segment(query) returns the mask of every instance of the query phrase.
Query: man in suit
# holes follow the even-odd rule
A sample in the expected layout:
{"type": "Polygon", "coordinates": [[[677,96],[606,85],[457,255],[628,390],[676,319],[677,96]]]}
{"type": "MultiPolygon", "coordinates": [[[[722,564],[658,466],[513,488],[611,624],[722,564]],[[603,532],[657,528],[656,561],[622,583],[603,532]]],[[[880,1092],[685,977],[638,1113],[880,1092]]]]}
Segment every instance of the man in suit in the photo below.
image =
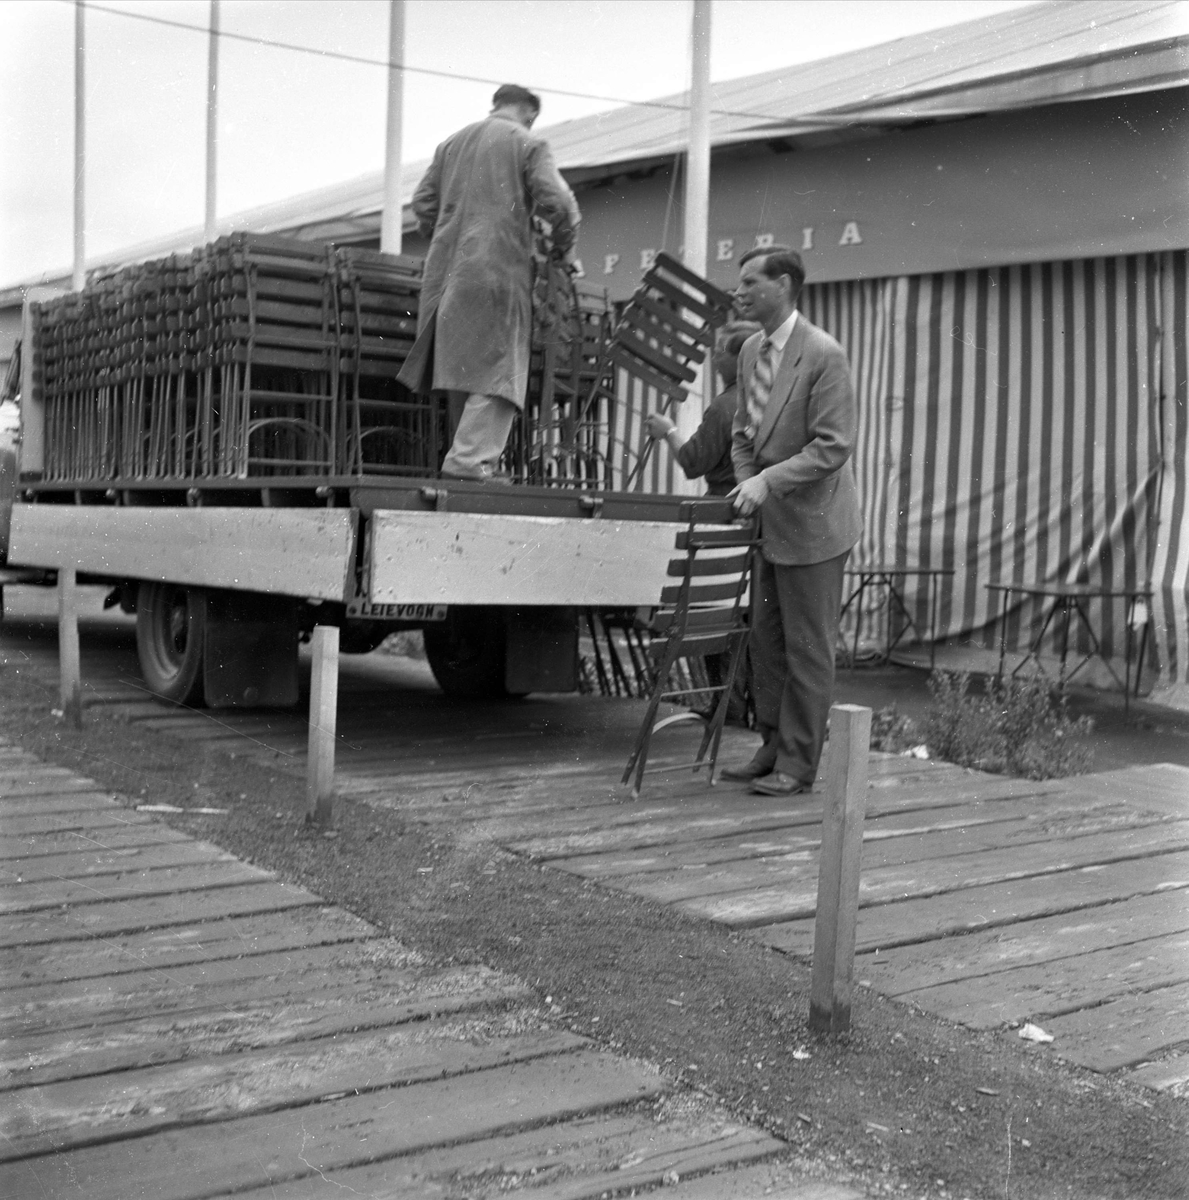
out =
{"type": "Polygon", "coordinates": [[[795,795],[812,789],[823,747],[833,687],[835,648],[842,596],[844,563],[862,530],[852,458],[858,416],[848,364],[839,343],[795,311],[806,270],[799,255],[785,246],[751,250],[741,259],[737,294],[742,316],[759,322],[763,329],[744,344],[739,361],[739,401],[733,425],[732,455],[738,484],[732,495],[741,516],[759,512],[761,545],[753,575],[751,656],[758,728],[764,740],[750,763],[722,771],[725,778],[748,781],[754,793],[777,796],[795,795]]]}

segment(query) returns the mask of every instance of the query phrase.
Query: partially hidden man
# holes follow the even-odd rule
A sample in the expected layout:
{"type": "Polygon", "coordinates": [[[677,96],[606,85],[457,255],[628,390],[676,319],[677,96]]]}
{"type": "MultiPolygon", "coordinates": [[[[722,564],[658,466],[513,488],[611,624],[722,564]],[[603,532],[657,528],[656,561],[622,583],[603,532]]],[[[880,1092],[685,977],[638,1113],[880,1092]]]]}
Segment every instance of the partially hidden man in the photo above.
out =
{"type": "Polygon", "coordinates": [[[490,116],[459,131],[437,147],[432,163],[414,194],[413,206],[422,234],[431,238],[423,273],[417,340],[398,378],[414,391],[447,391],[454,438],[442,468],[443,477],[498,481],[497,466],[517,414],[525,403],[531,347],[534,213],[550,224],[552,256],[570,265],[580,214],[574,195],[558,171],[547,143],[529,132],[541,109],[538,96],[524,88],[506,83],[496,91],[490,116]]]}
{"type": "Polygon", "coordinates": [[[842,599],[844,563],[863,531],[852,459],[856,436],[857,412],[849,366],[840,344],[795,310],[806,272],[799,253],[779,245],[747,252],[741,260],[737,298],[742,315],[763,327],[745,343],[739,357],[739,399],[733,426],[732,456],[738,484],[732,495],[741,516],[759,512],[761,544],[753,577],[751,657],[757,723],[763,742],[749,763],[722,772],[725,778],[748,781],[752,792],[781,797],[811,790],[825,740],[834,682],[835,649],[842,599]]]}

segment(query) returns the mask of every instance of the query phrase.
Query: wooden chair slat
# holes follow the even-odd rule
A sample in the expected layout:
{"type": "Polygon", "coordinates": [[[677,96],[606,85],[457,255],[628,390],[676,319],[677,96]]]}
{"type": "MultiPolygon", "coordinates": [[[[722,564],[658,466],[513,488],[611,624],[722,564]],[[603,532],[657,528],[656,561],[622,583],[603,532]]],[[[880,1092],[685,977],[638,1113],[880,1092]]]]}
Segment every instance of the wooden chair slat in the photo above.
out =
{"type": "Polygon", "coordinates": [[[620,344],[615,343],[608,352],[608,359],[618,366],[622,367],[630,374],[676,400],[683,401],[688,394],[688,390],[672,379],[665,376],[631,353],[620,344]]]}
{"type": "MultiPolygon", "coordinates": [[[[739,591],[739,574],[733,578],[719,583],[691,585],[689,601],[690,605],[698,605],[733,600],[739,591]]],[[[660,602],[662,607],[673,606],[679,602],[683,585],[675,584],[663,588],[660,602]]]]}
{"type": "Polygon", "coordinates": [[[719,557],[696,558],[692,563],[686,557],[670,559],[667,574],[671,577],[697,577],[702,578],[710,576],[738,575],[749,567],[750,553],[726,555],[719,557]]]}
{"type": "Polygon", "coordinates": [[[725,529],[710,529],[691,534],[687,530],[677,534],[676,545],[678,549],[685,550],[691,547],[702,549],[725,547],[742,547],[756,544],[754,535],[748,526],[725,529]]]}
{"type": "MultiPolygon", "coordinates": [[[[722,605],[704,609],[691,609],[685,618],[687,631],[707,630],[721,628],[728,629],[734,627],[737,622],[737,616],[733,606],[722,605]]],[[[681,609],[661,609],[655,615],[650,624],[650,629],[655,632],[666,632],[674,626],[680,623],[681,609]]]]}

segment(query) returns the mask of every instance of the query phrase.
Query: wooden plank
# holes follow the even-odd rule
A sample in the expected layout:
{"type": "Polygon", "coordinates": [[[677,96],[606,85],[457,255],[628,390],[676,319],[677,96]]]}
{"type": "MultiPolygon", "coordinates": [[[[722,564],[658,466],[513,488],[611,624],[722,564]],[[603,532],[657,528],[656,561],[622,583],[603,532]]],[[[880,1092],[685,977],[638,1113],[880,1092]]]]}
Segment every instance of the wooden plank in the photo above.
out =
{"type": "MultiPolygon", "coordinates": [[[[744,833],[700,841],[569,858],[555,863],[560,869],[592,879],[613,879],[623,876],[711,866],[746,859],[764,859],[815,848],[821,843],[812,826],[801,826],[788,829],[744,833]]],[[[1050,801],[1041,812],[1033,802],[992,801],[953,806],[949,808],[868,816],[864,830],[864,843],[896,838],[914,839],[921,835],[973,829],[1002,822],[1030,822],[1035,825],[1058,816],[1074,816],[1085,830],[1136,826],[1166,819],[1162,815],[1141,813],[1125,805],[1109,805],[1088,809],[1079,803],[1064,810],[1050,801]]]]}
{"type": "Polygon", "coordinates": [[[677,527],[667,522],[598,520],[463,513],[434,513],[379,509],[372,517],[369,599],[374,603],[439,603],[443,595],[458,603],[515,605],[531,594],[534,604],[569,605],[654,605],[665,582],[665,570],[677,527]]]}
{"type": "Polygon", "coordinates": [[[569,1052],[589,1044],[586,1039],[567,1032],[520,1032],[489,1022],[453,1018],[269,1049],[122,1072],[116,1081],[107,1075],[23,1089],[11,1094],[0,1118],[0,1161],[72,1149],[189,1125],[249,1116],[322,1100],[343,1093],[361,1094],[569,1052]]]}
{"type": "Polygon", "coordinates": [[[67,791],[0,799],[0,829],[4,828],[9,818],[35,816],[45,813],[70,813],[110,809],[130,810],[118,801],[113,794],[99,791],[81,791],[67,791]]]}
{"type": "MultiPolygon", "coordinates": [[[[541,836],[510,838],[510,849],[543,860],[594,853],[646,848],[689,840],[699,840],[757,829],[778,829],[820,822],[820,800],[817,796],[800,798],[804,803],[767,805],[762,801],[748,804],[745,810],[727,808],[719,797],[733,793],[725,784],[699,801],[679,799],[691,790],[688,782],[671,786],[677,799],[672,803],[673,822],[654,821],[655,808],[643,805],[635,815],[627,803],[619,803],[620,816],[614,817],[587,806],[550,822],[551,830],[560,824],[563,830],[541,836]],[[703,806],[708,815],[702,820],[699,813],[703,806]]],[[[986,802],[1031,794],[1016,780],[1002,780],[966,788],[884,789],[868,797],[868,819],[876,820],[883,815],[951,807],[966,800],[986,802]]],[[[439,790],[437,809],[442,810],[439,790]]]]}
{"type": "MultiPolygon", "coordinates": [[[[954,934],[1008,926],[1026,920],[1071,913],[1146,895],[1165,894],[1173,904],[1185,903],[1171,893],[1189,887],[1189,854],[1182,853],[1069,871],[1057,876],[1043,875],[929,897],[860,909],[856,946],[863,951],[902,946],[954,934]]],[[[812,922],[808,917],[755,929],[757,940],[794,954],[808,955],[812,947],[812,922]]]]}
{"type": "Polygon", "coordinates": [[[1170,904],[1168,894],[1161,892],[1056,916],[1032,920],[933,942],[889,949],[861,958],[862,975],[882,994],[897,997],[916,990],[978,977],[993,978],[1018,967],[1035,966],[1143,943],[1146,939],[1180,934],[1189,930],[1189,908],[1183,893],[1170,904]]]}
{"type": "Polygon", "coordinates": [[[73,853],[47,854],[14,862],[0,860],[0,885],[69,879],[77,880],[157,868],[172,868],[208,863],[237,861],[230,853],[208,843],[185,840],[145,845],[141,844],[119,848],[95,847],[73,853]]]}
{"type": "Polygon", "coordinates": [[[31,757],[26,764],[0,765],[0,799],[5,795],[8,784],[30,780],[58,779],[71,780],[77,778],[77,773],[70,769],[49,765],[31,757]]]}
{"type": "Polygon", "coordinates": [[[1047,1019],[1043,1028],[1055,1037],[1050,1049],[1062,1058],[1101,1072],[1111,1072],[1149,1060],[1189,1041],[1189,983],[1125,997],[1097,1007],[1047,1019]]]}
{"type": "Polygon", "coordinates": [[[382,987],[330,987],[314,992],[274,988],[265,995],[241,995],[235,1008],[210,1006],[79,1029],[74,1035],[57,1031],[10,1039],[4,1043],[0,1071],[10,1087],[32,1086],[159,1065],[193,1057],[235,1054],[254,1049],[419,1021],[431,1016],[464,1012],[510,1002],[523,1002],[532,996],[522,983],[478,966],[424,972],[398,994],[382,987]]]}
{"type": "Polygon", "coordinates": [[[464,1183],[468,1200],[492,1200],[512,1194],[531,1179],[531,1195],[546,1200],[554,1195],[553,1187],[581,1187],[580,1196],[625,1195],[657,1185],[667,1172],[687,1173],[770,1153],[781,1144],[713,1109],[661,1122],[651,1110],[626,1113],[602,1113],[519,1132],[475,1140],[356,1167],[326,1172],[326,1181],[314,1176],[237,1194],[237,1200],[323,1200],[327,1196],[443,1197],[457,1194],[464,1183]]]}
{"type": "Polygon", "coordinates": [[[162,896],[179,896],[184,893],[269,882],[274,879],[273,873],[229,857],[221,861],[136,870],[90,879],[44,879],[0,884],[0,915],[8,916],[70,906],[76,915],[84,906],[132,899],[162,896]]]}
{"type": "Polygon", "coordinates": [[[377,931],[364,920],[337,908],[309,907],[237,917],[227,917],[184,926],[86,941],[0,949],[0,979],[10,988],[140,972],[144,970],[172,969],[188,963],[200,963],[377,937],[377,931]]]}
{"type": "Polygon", "coordinates": [[[212,1006],[233,1009],[242,1002],[240,994],[246,987],[264,992],[316,990],[353,984],[362,988],[370,978],[383,972],[393,991],[406,991],[425,974],[420,956],[390,938],[380,938],[191,963],[164,971],[159,968],[97,979],[79,979],[10,987],[0,993],[0,1016],[8,1033],[21,1036],[157,1017],[167,1011],[193,1011],[212,1006]]]}
{"type": "Polygon", "coordinates": [[[76,566],[78,570],[107,575],[287,594],[340,601],[347,599],[354,562],[355,510],[316,508],[231,508],[117,507],[102,505],[60,505],[15,503],[9,547],[11,559],[36,566],[55,567],[76,566]],[[254,547],[250,556],[240,552],[243,545],[254,547]]]}
{"type": "Polygon", "coordinates": [[[5,816],[0,821],[0,829],[5,837],[13,837],[25,834],[44,834],[51,835],[83,830],[100,831],[100,837],[108,830],[153,823],[150,816],[122,806],[107,808],[76,809],[61,813],[52,812],[34,815],[5,816]]]}
{"type": "Polygon", "coordinates": [[[77,796],[102,796],[110,802],[110,793],[106,793],[95,781],[69,772],[69,778],[51,777],[40,778],[27,776],[21,779],[12,779],[0,785],[0,812],[7,811],[4,806],[17,799],[61,796],[68,797],[76,803],[85,803],[76,799],[77,796]]]}
{"type": "Polygon", "coordinates": [[[243,886],[213,889],[199,893],[89,905],[77,910],[25,914],[8,918],[0,928],[0,947],[102,938],[149,929],[161,929],[229,916],[278,911],[320,903],[319,897],[297,886],[276,882],[262,882],[243,886]]]}
{"type": "Polygon", "coordinates": [[[122,848],[145,847],[155,844],[187,842],[191,840],[187,834],[155,821],[123,827],[115,826],[102,831],[68,829],[50,833],[27,833],[11,837],[0,820],[0,861],[19,859],[33,860],[40,857],[80,852],[89,849],[116,851],[122,848]]]}
{"type": "Polygon", "coordinates": [[[1078,777],[1067,782],[1084,794],[1099,796],[1155,807],[1176,816],[1189,817],[1189,767],[1168,763],[1162,763],[1128,768],[1078,777]]]}
{"type": "MultiPolygon", "coordinates": [[[[1163,879],[1166,861],[1188,857],[1181,852],[1189,848],[1189,828],[1180,827],[1174,835],[1164,827],[1148,827],[1131,833],[1125,840],[1119,834],[1093,835],[1068,841],[1032,843],[1006,849],[897,863],[898,845],[892,841],[864,847],[859,906],[864,908],[910,899],[922,899],[1012,881],[1056,875],[1127,861],[1151,864],[1149,871],[1163,879]]],[[[749,865],[746,872],[729,864],[711,880],[701,879],[689,871],[690,879],[648,876],[638,881],[621,879],[616,886],[664,903],[679,902],[686,909],[739,928],[812,915],[816,902],[816,861],[809,851],[777,864],[749,865]],[[772,875],[783,876],[780,885],[771,883],[772,875]]]]}
{"type": "Polygon", "coordinates": [[[310,1176],[443,1143],[473,1140],[505,1129],[550,1122],[660,1094],[665,1086],[658,1075],[602,1053],[582,1051],[559,1057],[478,1072],[462,1079],[431,1082],[304,1107],[299,1128],[289,1113],[255,1116],[7,1164],[0,1168],[0,1192],[10,1200],[36,1200],[74,1190],[92,1200],[124,1200],[131,1195],[153,1196],[157,1200],[179,1200],[310,1176]]]}
{"type": "Polygon", "coordinates": [[[747,1167],[729,1173],[721,1172],[689,1178],[681,1175],[677,1182],[663,1193],[665,1200],[758,1200],[771,1195],[779,1200],[864,1200],[871,1194],[852,1186],[809,1177],[783,1158],[771,1162],[747,1167]]]}
{"type": "Polygon", "coordinates": [[[990,975],[911,990],[903,996],[920,1007],[973,1028],[988,1029],[1029,1019],[1047,1018],[1108,1003],[1122,995],[1130,995],[1189,982],[1189,933],[1184,932],[1053,961],[1036,966],[1018,967],[990,975]]]}
{"type": "Polygon", "coordinates": [[[1138,1067],[1128,1073],[1128,1079],[1134,1082],[1161,1092],[1166,1092],[1183,1097],[1189,1092],[1189,1053],[1180,1053],[1138,1067]]]}

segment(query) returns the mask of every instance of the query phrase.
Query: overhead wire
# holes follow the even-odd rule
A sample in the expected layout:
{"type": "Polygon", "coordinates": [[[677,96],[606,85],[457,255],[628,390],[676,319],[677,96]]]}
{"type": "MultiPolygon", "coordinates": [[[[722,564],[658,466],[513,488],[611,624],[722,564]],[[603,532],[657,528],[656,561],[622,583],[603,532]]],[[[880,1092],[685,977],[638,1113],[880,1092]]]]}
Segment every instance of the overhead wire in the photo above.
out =
{"type": "MultiPolygon", "coordinates": [[[[498,86],[507,80],[416,66],[410,64],[250,35],[219,28],[214,34],[219,38],[353,63],[460,81],[498,86]]],[[[611,103],[627,107],[654,108],[688,113],[688,105],[660,100],[642,101],[533,84],[534,90],[552,95],[611,103]]],[[[212,32],[209,28],[146,13],[139,13],[82,0],[85,10],[178,29],[207,36],[212,32]]],[[[818,125],[830,121],[829,117],[802,119],[775,114],[726,109],[710,109],[713,115],[779,122],[783,125],[818,125]]],[[[76,0],[60,0],[61,3],[74,4],[76,0]]]]}

